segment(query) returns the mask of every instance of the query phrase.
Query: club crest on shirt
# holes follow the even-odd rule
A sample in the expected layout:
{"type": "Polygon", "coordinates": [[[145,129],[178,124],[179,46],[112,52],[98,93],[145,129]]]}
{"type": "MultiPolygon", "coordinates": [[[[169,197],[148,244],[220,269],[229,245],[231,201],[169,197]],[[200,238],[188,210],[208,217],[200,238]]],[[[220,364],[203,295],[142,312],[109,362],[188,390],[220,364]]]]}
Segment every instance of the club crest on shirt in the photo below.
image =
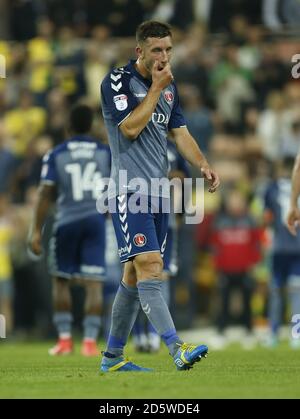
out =
{"type": "Polygon", "coordinates": [[[169,103],[173,102],[174,97],[172,92],[168,90],[169,91],[165,91],[164,94],[164,96],[165,100],[169,103]]]}
{"type": "Polygon", "coordinates": [[[123,94],[112,97],[114,101],[117,110],[121,111],[125,110],[128,106],[127,96],[123,94]]]}
{"type": "Polygon", "coordinates": [[[145,245],[147,241],[147,240],[145,235],[141,233],[137,233],[134,237],[133,239],[134,243],[137,247],[141,247],[145,245]]]}

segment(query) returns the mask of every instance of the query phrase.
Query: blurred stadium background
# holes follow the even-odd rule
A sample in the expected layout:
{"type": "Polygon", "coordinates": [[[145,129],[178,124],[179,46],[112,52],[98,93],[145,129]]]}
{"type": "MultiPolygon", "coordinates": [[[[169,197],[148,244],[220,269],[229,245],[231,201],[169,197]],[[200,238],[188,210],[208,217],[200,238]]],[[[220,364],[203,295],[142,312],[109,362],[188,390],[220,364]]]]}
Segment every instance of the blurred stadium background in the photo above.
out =
{"type": "MultiPolygon", "coordinates": [[[[36,195],[43,154],[63,140],[65,123],[71,104],[80,99],[90,104],[97,112],[93,127],[94,135],[102,141],[107,142],[100,109],[99,87],[103,77],[113,67],[125,64],[129,58],[134,58],[135,27],[146,18],[170,22],[174,29],[174,50],[172,66],[181,97],[181,103],[191,132],[220,175],[222,186],[218,194],[205,196],[205,219],[200,225],[186,225],[179,220],[179,270],[172,282],[172,310],[178,328],[196,333],[200,326],[212,338],[215,330],[226,327],[220,323],[220,299],[222,293],[222,262],[213,255],[221,232],[214,221],[224,207],[246,208],[245,214],[252,216],[253,244],[257,250],[256,257],[242,262],[246,280],[245,288],[251,303],[251,322],[256,330],[266,330],[269,292],[271,232],[264,222],[263,197],[266,186],[277,175],[282,158],[294,158],[300,146],[300,79],[292,79],[292,56],[300,52],[300,3],[296,0],[46,0],[0,0],[0,53],[6,59],[6,78],[0,79],[0,280],[6,283],[5,298],[1,299],[0,312],[6,315],[9,338],[18,340],[55,338],[52,322],[51,280],[47,273],[46,256],[42,261],[32,262],[26,252],[26,240],[32,208],[36,195]]],[[[233,293],[227,325],[250,325],[240,293],[233,293]]],[[[83,297],[81,288],[74,287],[75,326],[80,330],[83,297]]],[[[234,253],[229,263],[232,270],[240,263],[240,253],[234,253]]],[[[284,324],[290,325],[290,313],[288,303],[282,313],[284,324]]],[[[45,250],[51,229],[52,216],[45,229],[45,250]]],[[[118,269],[117,258],[108,261],[112,269],[118,269]]]]}

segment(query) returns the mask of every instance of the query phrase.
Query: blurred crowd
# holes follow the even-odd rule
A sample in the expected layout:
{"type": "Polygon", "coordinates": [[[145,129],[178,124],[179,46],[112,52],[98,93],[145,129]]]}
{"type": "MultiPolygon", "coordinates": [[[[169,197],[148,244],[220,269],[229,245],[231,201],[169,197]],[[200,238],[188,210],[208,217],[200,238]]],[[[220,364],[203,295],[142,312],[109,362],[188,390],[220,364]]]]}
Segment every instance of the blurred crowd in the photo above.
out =
{"type": "MultiPolygon", "coordinates": [[[[27,256],[26,241],[29,222],[39,180],[42,155],[65,139],[65,123],[71,105],[79,99],[89,104],[97,111],[92,133],[103,142],[107,142],[100,109],[100,84],[105,74],[113,67],[123,65],[134,56],[135,40],[133,36],[137,25],[144,19],[153,18],[170,22],[174,28],[174,45],[172,69],[180,94],[182,107],[190,131],[219,174],[222,182],[221,191],[215,195],[205,194],[205,219],[200,225],[179,225],[179,272],[172,282],[172,297],[175,319],[179,327],[186,328],[196,325],[199,321],[217,325],[221,331],[229,324],[240,321],[248,328],[266,322],[268,298],[268,283],[270,279],[269,256],[272,240],[269,228],[265,226],[263,197],[267,184],[280,173],[283,158],[295,158],[300,146],[300,79],[293,79],[291,57],[300,52],[300,4],[296,0],[274,1],[213,0],[197,1],[119,0],[29,1],[0,1],[0,53],[6,58],[6,79],[0,79],[0,281],[7,284],[2,289],[2,307],[12,305],[12,315],[7,324],[18,333],[29,332],[51,336],[51,284],[45,260],[34,262],[27,256]],[[249,235],[247,243],[237,236],[235,245],[230,247],[231,237],[224,235],[224,228],[242,215],[249,235]],[[236,282],[242,293],[229,304],[228,293],[224,292],[227,281],[236,282]]],[[[51,226],[51,216],[45,230],[45,249],[51,226]]],[[[75,290],[79,302],[82,296],[75,290]]]]}

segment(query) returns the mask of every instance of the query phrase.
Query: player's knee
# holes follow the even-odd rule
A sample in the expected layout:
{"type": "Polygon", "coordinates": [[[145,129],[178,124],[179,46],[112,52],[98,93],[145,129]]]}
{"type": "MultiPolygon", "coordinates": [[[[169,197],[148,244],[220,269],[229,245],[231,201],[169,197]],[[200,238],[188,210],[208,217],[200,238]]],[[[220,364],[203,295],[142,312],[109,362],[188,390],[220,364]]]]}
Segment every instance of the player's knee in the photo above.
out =
{"type": "Polygon", "coordinates": [[[55,278],[54,282],[53,293],[53,298],[54,306],[56,311],[69,311],[70,309],[70,283],[68,279],[62,278],[55,278]]]}
{"type": "Polygon", "coordinates": [[[135,265],[138,280],[147,279],[147,278],[151,279],[153,278],[162,279],[163,263],[161,256],[157,253],[147,253],[136,256],[134,260],[134,267],[135,265]]]}
{"type": "Polygon", "coordinates": [[[86,296],[85,305],[86,309],[86,313],[98,315],[101,312],[102,308],[102,288],[101,284],[102,283],[89,281],[85,284],[86,296]]]}
{"type": "Polygon", "coordinates": [[[64,278],[58,278],[58,277],[54,279],[54,292],[57,296],[61,296],[64,295],[69,292],[69,280],[64,278]]]}
{"type": "Polygon", "coordinates": [[[129,261],[125,263],[123,276],[122,281],[129,286],[133,287],[136,286],[137,280],[135,267],[133,265],[132,261],[129,261]]]}
{"type": "Polygon", "coordinates": [[[102,289],[102,285],[100,282],[96,281],[92,282],[93,281],[87,281],[85,285],[86,293],[90,298],[100,299],[102,294],[101,293],[102,289]]]}

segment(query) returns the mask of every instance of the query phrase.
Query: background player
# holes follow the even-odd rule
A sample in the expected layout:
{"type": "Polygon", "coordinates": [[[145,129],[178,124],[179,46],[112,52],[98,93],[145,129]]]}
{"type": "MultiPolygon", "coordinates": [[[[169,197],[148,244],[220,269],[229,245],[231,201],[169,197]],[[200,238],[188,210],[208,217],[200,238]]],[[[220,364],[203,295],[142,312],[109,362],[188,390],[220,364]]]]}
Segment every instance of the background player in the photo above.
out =
{"type": "Polygon", "coordinates": [[[84,285],[86,293],[85,303],[84,334],[82,349],[82,354],[87,356],[98,355],[96,341],[100,327],[101,297],[101,282],[104,277],[105,227],[105,216],[98,213],[96,207],[96,200],[99,196],[99,190],[101,186],[101,177],[109,177],[110,167],[110,155],[109,148],[88,135],[92,125],[93,113],[87,105],[77,105],[72,110],[70,115],[69,128],[72,137],[55,148],[44,157],[38,199],[34,213],[29,240],[30,247],[35,254],[41,254],[42,250],[41,243],[42,230],[47,213],[57,194],[56,202],[57,206],[56,219],[50,246],[50,269],[54,279],[54,323],[57,329],[59,337],[57,345],[48,352],[52,355],[69,354],[73,349],[71,334],[71,326],[72,320],[70,286],[74,279],[84,285]]]}
{"type": "MultiPolygon", "coordinates": [[[[276,346],[278,343],[278,334],[284,312],[284,289],[287,288],[292,315],[300,313],[300,232],[295,230],[293,222],[293,213],[288,213],[289,198],[292,190],[290,175],[293,166],[294,160],[290,158],[286,158],[282,163],[281,172],[279,178],[270,184],[266,191],[265,204],[265,217],[273,226],[274,234],[273,239],[271,265],[270,302],[269,316],[271,331],[271,335],[270,339],[267,343],[268,346],[276,346]],[[294,235],[290,235],[285,222],[288,216],[289,228],[294,235]]],[[[300,348],[300,340],[291,339],[290,344],[293,349],[300,348]]],[[[294,214],[297,212],[297,199],[293,208],[294,214]]]]}

